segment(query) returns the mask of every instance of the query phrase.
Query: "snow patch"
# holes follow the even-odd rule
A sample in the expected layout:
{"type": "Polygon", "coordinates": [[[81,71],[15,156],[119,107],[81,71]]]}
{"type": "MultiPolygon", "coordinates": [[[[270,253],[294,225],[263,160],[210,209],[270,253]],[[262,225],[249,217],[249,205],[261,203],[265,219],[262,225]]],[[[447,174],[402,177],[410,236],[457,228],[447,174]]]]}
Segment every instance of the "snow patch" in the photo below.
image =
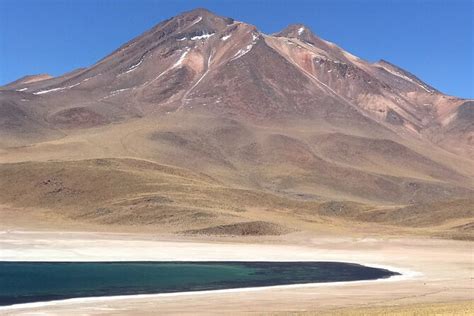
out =
{"type": "Polygon", "coordinates": [[[190,89],[189,89],[187,94],[197,86],[207,74],[209,72],[210,68],[211,61],[212,55],[210,54],[207,61],[207,68],[205,72],[190,89]]]}
{"type": "Polygon", "coordinates": [[[27,90],[29,88],[22,88],[20,89],[14,90],[19,92],[27,90]]]}
{"type": "MultiPolygon", "coordinates": [[[[198,23],[203,20],[202,16],[198,16],[190,25],[185,27],[185,29],[187,29],[198,23]]],[[[187,37],[184,37],[177,39],[177,41],[182,41],[187,40],[187,37]]]]}
{"type": "Polygon", "coordinates": [[[80,82],[75,84],[65,87],[65,89],[69,89],[79,85],[83,82],[82,81],[80,82]]]}
{"type": "Polygon", "coordinates": [[[250,44],[245,47],[247,48],[241,49],[235,54],[231,60],[234,60],[239,58],[243,56],[249,52],[253,47],[253,44],[250,44]]]}
{"type": "Polygon", "coordinates": [[[195,36],[190,38],[190,39],[194,41],[195,40],[200,40],[209,38],[215,34],[213,33],[203,33],[205,34],[195,36]]]}
{"type": "Polygon", "coordinates": [[[113,95],[117,94],[130,89],[131,88],[123,88],[121,89],[114,90],[110,93],[113,95]]]}
{"type": "Polygon", "coordinates": [[[46,94],[51,92],[58,91],[66,89],[65,87],[61,87],[59,88],[55,88],[46,90],[42,90],[34,93],[32,94],[39,95],[46,94]]]}
{"type": "Polygon", "coordinates": [[[253,33],[252,34],[252,42],[249,44],[244,48],[239,50],[230,60],[231,61],[232,61],[241,57],[248,53],[253,47],[256,44],[257,40],[260,36],[259,34],[253,33]]]}
{"type": "Polygon", "coordinates": [[[111,91],[112,92],[108,95],[100,99],[101,100],[107,99],[116,95],[122,92],[131,89],[129,88],[122,88],[124,89],[119,89],[111,91]]]}
{"type": "Polygon", "coordinates": [[[220,39],[223,41],[225,41],[231,37],[231,34],[229,34],[224,36],[220,39]]]}
{"type": "Polygon", "coordinates": [[[202,16],[198,16],[198,17],[190,26],[194,25],[202,20],[202,16]]]}
{"type": "Polygon", "coordinates": [[[137,63],[129,67],[127,71],[124,72],[124,74],[129,73],[133,71],[139,66],[140,66],[140,63],[141,65],[144,59],[144,55],[137,63]]]}
{"type": "Polygon", "coordinates": [[[39,95],[46,94],[51,92],[64,90],[69,89],[75,87],[79,85],[83,82],[86,80],[84,80],[80,82],[69,86],[64,87],[60,87],[51,89],[38,91],[32,94],[39,95]]]}
{"type": "Polygon", "coordinates": [[[203,74],[183,96],[181,102],[182,103],[180,107],[179,106],[178,111],[183,107],[188,100],[187,97],[193,90],[204,78],[208,73],[210,70],[211,60],[213,56],[213,54],[211,53],[208,58],[207,63],[207,68],[205,72],[203,74]]]}
{"type": "Polygon", "coordinates": [[[190,50],[190,48],[186,47],[184,52],[183,53],[180,57],[178,61],[169,68],[167,69],[161,73],[156,77],[150,81],[148,81],[142,84],[140,87],[146,87],[150,85],[157,80],[163,76],[171,70],[182,65],[184,59],[189,52],[190,50]]]}
{"type": "Polygon", "coordinates": [[[202,20],[202,16],[198,16],[190,25],[186,27],[186,29],[189,28],[198,23],[202,20]]]}
{"type": "Polygon", "coordinates": [[[172,67],[173,68],[180,66],[184,60],[184,59],[189,52],[189,50],[191,49],[187,48],[186,49],[182,55],[181,55],[179,59],[172,67]]]}
{"type": "Polygon", "coordinates": [[[298,32],[298,35],[302,35],[303,31],[304,33],[305,28],[304,27],[300,27],[297,32],[298,32]]]}

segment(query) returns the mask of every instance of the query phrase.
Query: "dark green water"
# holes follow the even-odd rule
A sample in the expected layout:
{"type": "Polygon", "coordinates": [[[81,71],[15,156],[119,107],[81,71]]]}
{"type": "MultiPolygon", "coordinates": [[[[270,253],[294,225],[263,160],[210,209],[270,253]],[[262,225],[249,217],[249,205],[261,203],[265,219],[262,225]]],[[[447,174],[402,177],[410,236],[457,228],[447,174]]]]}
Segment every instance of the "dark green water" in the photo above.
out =
{"type": "Polygon", "coordinates": [[[101,262],[63,262],[57,263],[35,262],[0,262],[0,305],[6,305],[80,297],[84,297],[160,293],[237,288],[323,282],[369,280],[389,277],[398,274],[388,270],[366,267],[361,265],[333,262],[101,262]]]}

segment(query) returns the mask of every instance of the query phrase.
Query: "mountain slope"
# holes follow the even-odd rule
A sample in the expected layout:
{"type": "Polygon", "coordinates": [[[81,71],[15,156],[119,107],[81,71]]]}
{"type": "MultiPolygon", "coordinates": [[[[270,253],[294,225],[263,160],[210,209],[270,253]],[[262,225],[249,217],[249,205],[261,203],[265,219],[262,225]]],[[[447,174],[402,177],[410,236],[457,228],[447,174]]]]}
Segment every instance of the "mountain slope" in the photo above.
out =
{"type": "MultiPolygon", "coordinates": [[[[252,25],[215,15],[205,9],[197,9],[166,20],[124,45],[93,65],[58,77],[20,80],[0,88],[0,138],[1,186],[8,188],[9,181],[41,183],[43,178],[61,174],[74,161],[88,172],[98,167],[82,161],[86,159],[141,159],[193,173],[203,173],[219,185],[210,185],[205,199],[219,202],[205,211],[214,214],[217,205],[226,210],[220,199],[209,198],[213,193],[222,194],[222,188],[232,191],[232,200],[244,192],[254,192],[253,204],[259,208],[276,206],[300,211],[326,201],[358,202],[370,208],[440,203],[469,198],[474,192],[473,132],[472,101],[446,96],[408,72],[386,61],[371,63],[356,57],[334,44],[319,38],[304,25],[294,24],[276,34],[263,34],[252,25]],[[18,174],[19,162],[22,167],[31,171],[27,176],[18,174]],[[37,161],[55,160],[40,168],[37,161]]],[[[0,202],[24,208],[37,204],[48,209],[77,208],[65,199],[56,200],[41,194],[32,195],[30,204],[22,204],[19,191],[0,196],[0,202]]],[[[136,175],[144,176],[135,163],[126,163],[119,168],[128,170],[123,179],[124,185],[136,186],[136,175]]],[[[85,188],[77,196],[85,199],[95,185],[78,173],[71,173],[68,177],[77,178],[76,186],[85,188]]],[[[199,191],[197,187],[180,182],[176,190],[188,194],[199,191]]],[[[117,204],[115,195],[110,199],[97,199],[97,209],[117,204]]],[[[167,199],[152,205],[156,210],[175,209],[167,199]]],[[[215,226],[234,227],[235,221],[224,216],[215,226]]],[[[137,209],[124,215],[131,223],[141,211],[137,209]]],[[[140,187],[133,195],[151,194],[148,189],[140,187]]],[[[152,185],[153,194],[161,194],[163,187],[152,185]]],[[[259,215],[246,220],[259,223],[259,215]]],[[[100,173],[117,172],[113,167],[100,173]]],[[[198,226],[192,228],[205,229],[201,221],[198,226]]],[[[350,219],[365,219],[361,214],[350,219]]],[[[152,181],[161,181],[161,174],[152,181]]]]}

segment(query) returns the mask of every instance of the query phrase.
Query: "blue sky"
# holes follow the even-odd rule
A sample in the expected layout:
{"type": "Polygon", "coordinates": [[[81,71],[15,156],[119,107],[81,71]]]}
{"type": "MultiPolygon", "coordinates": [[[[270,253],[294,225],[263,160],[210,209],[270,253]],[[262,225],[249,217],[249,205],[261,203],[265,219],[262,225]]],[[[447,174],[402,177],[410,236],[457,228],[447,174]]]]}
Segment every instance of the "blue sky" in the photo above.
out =
{"type": "Polygon", "coordinates": [[[467,98],[474,98],[474,63],[473,59],[474,35],[474,0],[331,0],[320,1],[313,0],[299,1],[281,0],[263,1],[235,0],[193,1],[121,0],[0,0],[0,85],[14,80],[26,74],[45,73],[59,75],[79,67],[89,66],[122,44],[165,19],[197,7],[204,7],[220,15],[227,16],[255,25],[264,33],[274,33],[292,23],[304,23],[321,37],[336,43],[350,52],[368,61],[387,60],[411,72],[445,93],[467,98]]]}

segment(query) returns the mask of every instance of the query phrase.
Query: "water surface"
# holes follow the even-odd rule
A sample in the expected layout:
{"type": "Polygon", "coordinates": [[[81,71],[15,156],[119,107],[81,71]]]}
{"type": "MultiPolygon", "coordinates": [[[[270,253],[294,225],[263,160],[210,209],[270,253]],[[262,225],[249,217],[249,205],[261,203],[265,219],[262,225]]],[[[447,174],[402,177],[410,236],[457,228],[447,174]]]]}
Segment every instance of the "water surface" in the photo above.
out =
{"type": "Polygon", "coordinates": [[[53,300],[80,297],[107,296],[120,295],[162,293],[251,287],[343,281],[370,280],[389,277],[396,274],[388,270],[368,267],[355,264],[332,262],[59,262],[55,263],[39,262],[0,262],[0,305],[53,300]]]}

